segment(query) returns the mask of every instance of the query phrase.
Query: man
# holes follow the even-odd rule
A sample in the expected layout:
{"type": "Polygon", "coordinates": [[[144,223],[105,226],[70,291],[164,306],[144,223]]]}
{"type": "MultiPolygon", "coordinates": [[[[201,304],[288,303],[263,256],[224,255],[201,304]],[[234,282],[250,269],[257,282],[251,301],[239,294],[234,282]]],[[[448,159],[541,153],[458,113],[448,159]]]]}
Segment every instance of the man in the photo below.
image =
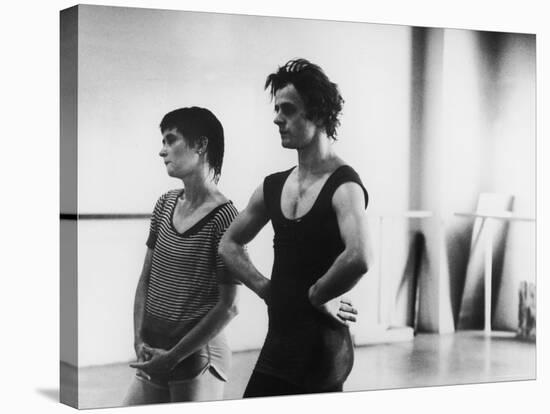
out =
{"type": "Polygon", "coordinates": [[[347,323],[355,320],[356,311],[349,301],[339,297],[350,290],[367,271],[367,240],[364,211],[368,201],[368,195],[355,171],[336,155],[331,141],[335,140],[343,100],[336,85],[330,81],[320,67],[303,59],[290,61],[266,79],[265,89],[269,88],[274,102],[275,115],[274,122],[278,126],[282,147],[297,150],[299,164],[292,169],[270,175],[254,192],[246,208],[232,223],[222,239],[219,253],[231,272],[265,301],[268,307],[269,329],[257,363],[246,389],[244,397],[267,396],[333,391],[340,391],[353,363],[353,349],[347,323]],[[264,277],[253,265],[247,255],[244,246],[253,239],[269,220],[274,228],[274,261],[271,279],[264,277]]]}

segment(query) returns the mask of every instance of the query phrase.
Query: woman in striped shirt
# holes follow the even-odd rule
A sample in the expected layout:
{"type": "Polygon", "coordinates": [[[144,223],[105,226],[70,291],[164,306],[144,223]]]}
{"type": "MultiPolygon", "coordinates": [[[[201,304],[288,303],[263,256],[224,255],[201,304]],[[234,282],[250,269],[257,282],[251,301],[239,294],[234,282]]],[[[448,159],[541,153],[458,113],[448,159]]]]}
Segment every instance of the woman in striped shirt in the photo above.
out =
{"type": "Polygon", "coordinates": [[[163,194],[157,202],[152,216],[144,264],[135,295],[134,314],[135,351],[138,361],[129,365],[137,370],[124,402],[125,405],[183,401],[215,400],[223,398],[223,391],[231,356],[223,331],[225,327],[236,314],[237,282],[230,276],[217,252],[221,237],[238,212],[231,202],[216,188],[222,166],[224,147],[223,127],[216,117],[207,109],[192,107],[175,110],[165,115],[160,125],[162,136],[162,148],[159,154],[163,159],[168,175],[182,180],[184,189],[176,189],[163,194]]]}

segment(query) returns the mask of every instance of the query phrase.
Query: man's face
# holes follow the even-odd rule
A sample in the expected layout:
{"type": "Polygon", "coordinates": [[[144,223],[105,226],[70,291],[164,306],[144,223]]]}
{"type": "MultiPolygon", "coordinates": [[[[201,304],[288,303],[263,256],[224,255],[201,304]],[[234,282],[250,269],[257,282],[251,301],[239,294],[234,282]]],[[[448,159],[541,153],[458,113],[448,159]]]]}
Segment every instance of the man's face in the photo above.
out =
{"type": "Polygon", "coordinates": [[[320,133],[321,127],[315,122],[306,118],[306,109],[302,99],[293,84],[289,84],[284,87],[276,91],[274,98],[274,105],[275,117],[273,122],[278,126],[281,139],[282,146],[286,148],[299,149],[303,148],[310,144],[314,138],[320,133]]]}

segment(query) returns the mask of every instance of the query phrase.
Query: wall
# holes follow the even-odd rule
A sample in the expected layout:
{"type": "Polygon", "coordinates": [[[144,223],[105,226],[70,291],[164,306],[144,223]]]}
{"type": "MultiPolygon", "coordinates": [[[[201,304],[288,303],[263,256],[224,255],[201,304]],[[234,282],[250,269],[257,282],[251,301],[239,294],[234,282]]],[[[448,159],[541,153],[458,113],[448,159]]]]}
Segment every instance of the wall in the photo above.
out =
{"type": "MultiPolygon", "coordinates": [[[[474,212],[479,192],[493,192],[514,195],[514,213],[521,216],[535,216],[535,44],[533,36],[501,33],[482,33],[468,30],[430,29],[424,37],[419,38],[426,50],[423,63],[425,78],[422,87],[424,109],[415,118],[422,127],[415,143],[421,146],[418,179],[410,188],[419,188],[422,193],[420,205],[435,212],[444,227],[422,226],[427,235],[429,261],[433,266],[423,274],[421,285],[420,327],[424,330],[442,332],[453,330],[458,315],[469,251],[469,246],[473,221],[453,216],[455,212],[474,212]]],[[[517,299],[519,280],[534,280],[534,224],[518,222],[510,225],[499,292],[495,292],[496,298],[493,319],[494,328],[512,330],[517,326],[517,299]]]]}
{"type": "MultiPolygon", "coordinates": [[[[491,137],[491,150],[494,154],[492,184],[495,192],[514,194],[514,211],[518,216],[535,217],[536,213],[536,124],[535,120],[536,100],[535,39],[533,35],[508,34],[493,35],[488,39],[479,39],[483,52],[488,48],[496,49],[493,54],[494,60],[483,62],[485,67],[490,67],[495,74],[493,81],[486,80],[494,92],[485,96],[488,110],[487,115],[489,119],[487,132],[491,137]]],[[[519,282],[523,280],[535,283],[535,224],[531,222],[515,222],[510,225],[504,260],[500,289],[497,296],[493,317],[493,324],[496,329],[516,330],[517,326],[519,282]]]]}
{"type": "MultiPolygon", "coordinates": [[[[410,116],[411,30],[404,26],[327,22],[138,9],[80,6],[78,157],[79,213],[149,213],[160,193],[182,184],[167,177],[158,155],[161,138],[158,127],[161,117],[174,108],[193,105],[206,106],[218,115],[226,131],[226,153],[220,187],[242,210],[251,194],[266,174],[291,167],[296,161],[295,152],[281,150],[268,94],[263,89],[265,77],[290,58],[305,57],[323,67],[331,79],[337,82],[346,101],[336,149],[360,174],[371,196],[369,225],[374,239],[377,233],[377,215],[398,213],[408,209],[409,181],[408,177],[410,116]]],[[[132,302],[145,248],[147,221],[79,221],[79,366],[131,360],[132,356],[132,302]]],[[[229,339],[234,350],[260,347],[265,335],[266,323],[265,307],[243,287],[241,295],[241,313],[228,328],[229,339]]],[[[408,240],[406,222],[392,224],[383,249],[383,276],[389,293],[386,302],[392,304],[391,292],[403,270],[408,240]]],[[[360,320],[355,329],[358,336],[377,322],[377,262],[351,295],[360,311],[360,320]]],[[[272,230],[268,225],[249,247],[251,256],[261,271],[269,275],[272,259],[272,230]]],[[[378,257],[377,245],[373,239],[374,256],[378,257]]]]}

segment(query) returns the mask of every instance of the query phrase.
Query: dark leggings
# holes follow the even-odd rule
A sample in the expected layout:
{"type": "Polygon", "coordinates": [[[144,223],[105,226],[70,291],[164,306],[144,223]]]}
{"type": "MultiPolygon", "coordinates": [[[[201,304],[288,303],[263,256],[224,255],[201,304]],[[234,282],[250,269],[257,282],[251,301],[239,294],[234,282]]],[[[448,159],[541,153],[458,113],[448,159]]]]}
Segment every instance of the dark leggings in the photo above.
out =
{"type": "Polygon", "coordinates": [[[290,383],[282,379],[269,375],[254,370],[246,388],[243,398],[248,398],[270,396],[292,395],[327,392],[341,392],[343,388],[342,384],[326,390],[307,390],[304,388],[290,383]]]}

